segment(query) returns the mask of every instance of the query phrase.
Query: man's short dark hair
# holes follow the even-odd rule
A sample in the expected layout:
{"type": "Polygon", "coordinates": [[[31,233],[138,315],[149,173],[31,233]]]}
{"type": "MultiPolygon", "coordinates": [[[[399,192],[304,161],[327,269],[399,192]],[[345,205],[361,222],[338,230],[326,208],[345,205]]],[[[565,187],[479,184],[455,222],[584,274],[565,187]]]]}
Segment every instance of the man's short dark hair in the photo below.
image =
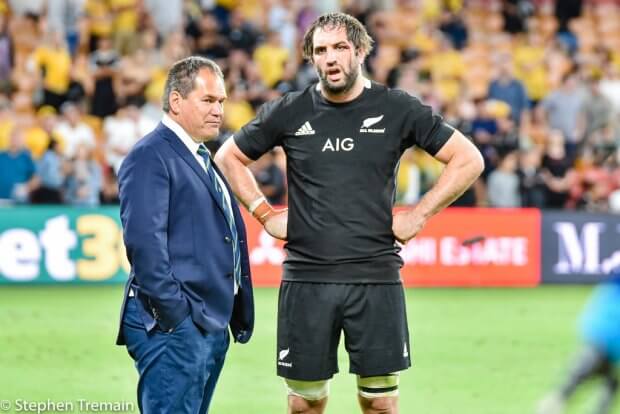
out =
{"type": "Polygon", "coordinates": [[[303,41],[303,57],[311,61],[312,59],[314,46],[313,41],[313,35],[317,28],[336,28],[345,27],[348,40],[354,45],[355,49],[368,53],[372,50],[372,46],[374,42],[361,22],[354,17],[345,13],[335,12],[321,15],[315,20],[305,33],[303,41]]]}
{"type": "Polygon", "coordinates": [[[212,60],[199,56],[190,56],[174,63],[168,74],[165,85],[164,92],[162,99],[162,108],[165,113],[170,112],[169,99],[170,95],[173,91],[177,91],[183,98],[187,98],[188,94],[195,88],[195,80],[199,71],[204,68],[211,70],[211,72],[223,80],[223,74],[219,66],[212,60]]]}

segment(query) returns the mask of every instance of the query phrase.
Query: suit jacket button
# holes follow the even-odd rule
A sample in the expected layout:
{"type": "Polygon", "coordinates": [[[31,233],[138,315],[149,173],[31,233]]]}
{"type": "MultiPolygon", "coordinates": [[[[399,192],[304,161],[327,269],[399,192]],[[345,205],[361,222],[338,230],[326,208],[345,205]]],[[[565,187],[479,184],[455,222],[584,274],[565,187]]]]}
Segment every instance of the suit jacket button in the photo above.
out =
{"type": "Polygon", "coordinates": [[[233,273],[228,273],[225,275],[229,278],[232,278],[233,277],[233,273]]]}
{"type": "Polygon", "coordinates": [[[231,243],[232,239],[228,236],[226,236],[225,235],[224,240],[226,243],[231,243]]]}

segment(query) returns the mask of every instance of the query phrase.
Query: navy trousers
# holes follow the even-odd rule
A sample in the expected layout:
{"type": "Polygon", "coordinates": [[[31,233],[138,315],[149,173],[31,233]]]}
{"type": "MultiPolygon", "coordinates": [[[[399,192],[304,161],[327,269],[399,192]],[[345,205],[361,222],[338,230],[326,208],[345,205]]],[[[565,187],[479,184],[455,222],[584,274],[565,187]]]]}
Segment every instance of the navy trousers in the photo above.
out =
{"type": "Polygon", "coordinates": [[[229,335],[227,330],[205,333],[194,324],[190,316],[181,322],[170,334],[157,328],[150,332],[146,331],[140,315],[139,304],[132,296],[127,303],[122,326],[129,354],[133,358],[140,377],[137,390],[138,404],[141,413],[146,414],[202,414],[207,413],[217,381],[221,372],[229,344],[229,335]]]}

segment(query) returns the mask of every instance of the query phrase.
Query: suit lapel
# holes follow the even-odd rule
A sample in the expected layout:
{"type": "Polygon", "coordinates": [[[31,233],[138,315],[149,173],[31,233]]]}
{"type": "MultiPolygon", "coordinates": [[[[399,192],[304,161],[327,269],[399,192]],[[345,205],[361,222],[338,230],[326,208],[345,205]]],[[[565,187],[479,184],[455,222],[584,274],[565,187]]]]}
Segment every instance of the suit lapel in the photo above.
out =
{"type": "Polygon", "coordinates": [[[158,128],[162,128],[163,136],[178,154],[198,176],[200,178],[207,188],[219,209],[221,210],[222,214],[226,215],[222,205],[221,197],[217,192],[204,169],[198,164],[198,160],[196,160],[189,150],[176,134],[160,122],[158,128]]]}

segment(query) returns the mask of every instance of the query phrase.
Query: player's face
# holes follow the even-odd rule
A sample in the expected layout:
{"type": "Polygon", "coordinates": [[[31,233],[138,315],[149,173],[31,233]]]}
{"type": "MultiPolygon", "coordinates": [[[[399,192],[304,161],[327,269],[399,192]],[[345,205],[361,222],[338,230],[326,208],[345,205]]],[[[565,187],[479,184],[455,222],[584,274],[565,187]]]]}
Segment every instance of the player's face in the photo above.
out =
{"type": "Polygon", "coordinates": [[[355,50],[354,46],[348,39],[345,27],[325,27],[323,28],[317,28],[313,36],[313,62],[318,74],[323,90],[333,95],[344,94],[352,88],[359,75],[362,56],[359,50],[355,50]]]}
{"type": "Polygon", "coordinates": [[[206,141],[214,138],[219,135],[219,129],[222,123],[223,113],[223,103],[227,96],[223,80],[207,68],[203,68],[197,75],[195,80],[194,89],[188,94],[187,98],[179,100],[179,114],[180,122],[184,129],[196,140],[206,141]]]}

